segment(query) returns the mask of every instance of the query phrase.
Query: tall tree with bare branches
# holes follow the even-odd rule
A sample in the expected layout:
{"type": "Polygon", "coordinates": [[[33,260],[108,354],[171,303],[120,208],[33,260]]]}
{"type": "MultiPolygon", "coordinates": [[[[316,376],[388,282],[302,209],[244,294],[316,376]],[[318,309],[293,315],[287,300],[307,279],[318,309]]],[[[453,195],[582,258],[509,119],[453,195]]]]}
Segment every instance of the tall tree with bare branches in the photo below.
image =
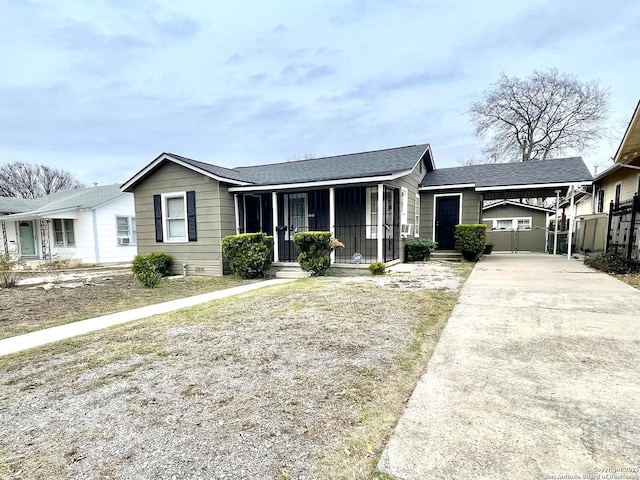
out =
{"type": "Polygon", "coordinates": [[[559,156],[572,152],[587,150],[598,140],[604,136],[602,125],[607,118],[609,106],[609,91],[601,89],[597,81],[581,82],[571,75],[559,73],[555,68],[544,71],[534,71],[532,75],[524,79],[509,77],[503,72],[498,81],[490,86],[484,93],[482,100],[472,103],[468,113],[475,127],[475,136],[488,142],[485,152],[487,163],[540,160],[559,156]]]}
{"type": "Polygon", "coordinates": [[[32,164],[16,161],[0,166],[0,196],[34,199],[42,197],[58,191],[85,187],[82,183],[78,182],[70,172],[60,169],[53,168],[43,164],[32,164]]]}

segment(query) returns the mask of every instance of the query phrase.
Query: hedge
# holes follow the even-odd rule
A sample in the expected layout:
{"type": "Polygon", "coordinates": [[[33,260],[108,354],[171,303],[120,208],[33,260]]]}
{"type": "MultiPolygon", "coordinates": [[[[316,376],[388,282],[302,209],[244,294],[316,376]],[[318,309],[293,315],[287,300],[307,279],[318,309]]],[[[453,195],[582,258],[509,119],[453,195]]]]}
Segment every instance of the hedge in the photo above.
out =
{"type": "Polygon", "coordinates": [[[273,253],[273,237],[260,233],[247,233],[225,236],[222,240],[222,250],[224,255],[229,259],[231,271],[235,274],[246,279],[261,277],[265,276],[272,263],[273,253]]]}

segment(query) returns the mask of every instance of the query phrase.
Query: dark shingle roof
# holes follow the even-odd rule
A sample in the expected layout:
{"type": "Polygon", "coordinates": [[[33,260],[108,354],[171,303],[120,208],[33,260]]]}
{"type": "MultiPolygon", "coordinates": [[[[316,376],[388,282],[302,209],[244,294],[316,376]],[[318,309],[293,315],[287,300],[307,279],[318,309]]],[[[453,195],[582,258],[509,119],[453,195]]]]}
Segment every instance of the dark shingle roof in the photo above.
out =
{"type": "Polygon", "coordinates": [[[420,184],[423,187],[433,187],[464,184],[474,184],[476,188],[483,187],[489,187],[568,183],[591,182],[592,176],[581,157],[566,158],[514,163],[488,164],[466,166],[440,169],[427,173],[420,184]]]}
{"type": "Polygon", "coordinates": [[[336,180],[391,175],[412,169],[428,148],[428,144],[417,145],[374,151],[280,163],[237,168],[233,169],[241,174],[254,179],[252,183],[259,185],[272,185],[336,180]]]}
{"type": "Polygon", "coordinates": [[[241,172],[236,169],[231,169],[195,160],[171,153],[164,154],[171,157],[212,174],[216,176],[228,179],[251,183],[255,183],[255,179],[251,178],[247,173],[241,172]]]}

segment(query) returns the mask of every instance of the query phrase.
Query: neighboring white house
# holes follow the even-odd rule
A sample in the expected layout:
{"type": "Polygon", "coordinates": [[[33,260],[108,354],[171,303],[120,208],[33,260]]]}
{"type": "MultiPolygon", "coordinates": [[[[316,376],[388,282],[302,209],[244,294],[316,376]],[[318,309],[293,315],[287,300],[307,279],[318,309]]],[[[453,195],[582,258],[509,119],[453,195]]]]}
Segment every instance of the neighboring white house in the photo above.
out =
{"type": "Polygon", "coordinates": [[[128,262],[137,254],[134,199],[132,194],[121,192],[119,184],[111,185],[61,191],[38,199],[22,199],[6,197],[0,197],[0,252],[16,250],[23,261],[52,259],[71,260],[86,264],[128,262]]]}

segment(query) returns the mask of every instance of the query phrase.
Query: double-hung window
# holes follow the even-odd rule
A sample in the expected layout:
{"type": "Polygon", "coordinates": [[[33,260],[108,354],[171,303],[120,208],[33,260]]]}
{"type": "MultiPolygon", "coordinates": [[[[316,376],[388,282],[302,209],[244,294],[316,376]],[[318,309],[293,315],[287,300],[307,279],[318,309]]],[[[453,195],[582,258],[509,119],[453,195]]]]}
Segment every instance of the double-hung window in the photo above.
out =
{"type": "Polygon", "coordinates": [[[120,216],[116,216],[116,224],[118,245],[123,245],[123,246],[136,244],[136,234],[135,217],[120,216]]]}
{"type": "Polygon", "coordinates": [[[158,195],[154,195],[154,212],[155,220],[156,242],[166,242],[164,243],[197,241],[196,226],[195,191],[184,192],[169,193],[158,195]]]}
{"type": "Polygon", "coordinates": [[[53,225],[55,242],[57,246],[75,246],[75,239],[74,224],[73,219],[53,219],[53,225]]]}

